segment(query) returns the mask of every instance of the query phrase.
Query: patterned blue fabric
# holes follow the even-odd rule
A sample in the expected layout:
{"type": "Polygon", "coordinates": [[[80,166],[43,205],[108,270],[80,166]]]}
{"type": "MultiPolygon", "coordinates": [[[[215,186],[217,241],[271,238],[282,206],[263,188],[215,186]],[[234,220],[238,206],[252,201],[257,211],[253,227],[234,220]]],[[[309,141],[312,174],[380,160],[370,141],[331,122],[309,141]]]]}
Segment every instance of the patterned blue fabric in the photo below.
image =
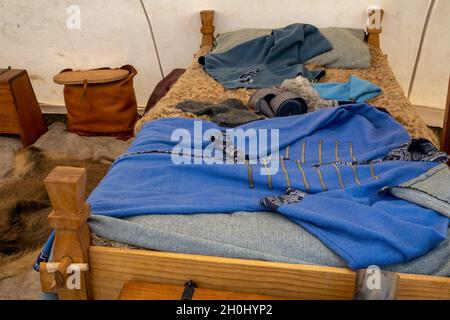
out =
{"type": "MultiPolygon", "coordinates": [[[[345,260],[351,268],[362,268],[372,264],[383,266],[408,261],[426,253],[446,238],[449,219],[430,210],[379,191],[386,186],[399,184],[422,174],[438,164],[434,162],[414,161],[381,161],[390,151],[407,143],[410,139],[404,128],[387,114],[364,103],[324,109],[304,115],[272,119],[254,122],[238,127],[242,129],[280,129],[280,170],[270,177],[258,174],[262,164],[189,164],[175,165],[171,160],[172,149],[178,143],[170,140],[172,132],[178,128],[183,128],[194,134],[194,123],[199,120],[177,118],[161,119],[146,124],[139,133],[127,152],[116,161],[107,175],[88,199],[94,214],[123,217],[147,214],[160,214],[169,213],[188,214],[209,212],[260,211],[266,208],[259,202],[263,197],[280,195],[290,187],[308,194],[302,201],[292,204],[281,205],[278,211],[316,236],[345,260]]],[[[210,122],[202,121],[203,130],[214,128],[220,130],[225,130],[210,122]]],[[[204,147],[211,142],[206,138],[200,147],[190,142],[185,145],[196,148],[204,147]]],[[[245,153],[250,157],[255,155],[246,148],[245,153]]]]}

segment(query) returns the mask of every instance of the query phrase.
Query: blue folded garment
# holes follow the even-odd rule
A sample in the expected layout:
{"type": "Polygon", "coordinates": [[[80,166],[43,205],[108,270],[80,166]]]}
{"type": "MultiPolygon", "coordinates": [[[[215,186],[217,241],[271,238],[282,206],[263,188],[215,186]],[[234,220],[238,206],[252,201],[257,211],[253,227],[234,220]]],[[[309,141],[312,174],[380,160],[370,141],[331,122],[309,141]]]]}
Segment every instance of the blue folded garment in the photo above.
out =
{"type": "Polygon", "coordinates": [[[281,29],[274,29],[270,35],[259,37],[236,46],[222,53],[210,54],[200,58],[199,61],[204,64],[206,72],[222,84],[226,89],[241,88],[263,88],[279,85],[283,80],[302,75],[311,80],[316,80],[325,74],[323,70],[313,71],[308,70],[303,64],[307,60],[332,49],[330,42],[323,36],[317,28],[311,25],[295,23],[281,29]]]}
{"type": "Polygon", "coordinates": [[[335,82],[321,83],[315,83],[311,85],[318,91],[322,99],[345,101],[360,102],[360,103],[365,102],[377,96],[381,93],[381,88],[370,82],[351,75],[348,82],[344,83],[335,82]]]}
{"type": "MultiPolygon", "coordinates": [[[[264,197],[282,194],[289,186],[309,194],[299,203],[281,206],[278,212],[305,228],[344,259],[351,268],[363,268],[373,264],[381,266],[408,261],[424,254],[435,247],[446,238],[449,219],[431,210],[386,194],[378,193],[382,188],[389,185],[397,185],[420,175],[440,164],[436,162],[414,161],[382,161],[390,151],[405,144],[410,139],[404,128],[389,115],[365,104],[353,104],[334,108],[328,108],[304,115],[265,120],[242,125],[239,129],[279,129],[281,159],[279,172],[268,177],[260,174],[261,164],[174,164],[170,153],[179,141],[171,141],[171,133],[182,127],[194,135],[195,125],[200,120],[176,118],[162,119],[148,123],[143,127],[125,155],[116,161],[104,179],[91,195],[88,200],[94,214],[123,217],[147,214],[162,214],[166,213],[189,214],[209,212],[260,211],[266,208],[258,201],[264,197]]],[[[183,147],[199,150],[211,142],[205,137],[203,143],[196,146],[190,141],[183,141],[183,147]]],[[[210,122],[201,121],[204,131],[208,129],[224,129],[210,122]]]]}
{"type": "MultiPolygon", "coordinates": [[[[279,157],[271,160],[279,163],[280,169],[269,176],[260,174],[266,163],[222,163],[208,164],[198,157],[211,142],[205,130],[226,130],[213,123],[196,119],[169,118],[152,121],[144,125],[126,154],[117,159],[106,176],[87,200],[95,214],[121,218],[149,214],[171,214],[222,213],[240,211],[261,211],[266,209],[259,199],[278,196],[291,187],[306,194],[302,201],[279,205],[275,210],[309,231],[347,262],[350,268],[364,268],[373,264],[382,266],[409,261],[424,254],[437,246],[446,238],[449,219],[432,210],[379,191],[388,186],[397,185],[417,177],[440,164],[438,162],[394,160],[396,155],[389,152],[408,145],[409,136],[403,127],[388,114],[366,104],[350,104],[333,108],[326,108],[303,115],[257,121],[237,127],[242,130],[279,129],[279,157]],[[194,137],[200,123],[203,128],[203,137],[198,144],[183,135],[180,142],[171,135],[183,128],[194,137]],[[196,163],[175,164],[172,157],[181,151],[187,160],[201,160],[196,163]],[[175,153],[174,146],[183,147],[175,153]]],[[[269,150],[251,150],[248,138],[242,150],[252,159],[258,153],[269,150]]]]}

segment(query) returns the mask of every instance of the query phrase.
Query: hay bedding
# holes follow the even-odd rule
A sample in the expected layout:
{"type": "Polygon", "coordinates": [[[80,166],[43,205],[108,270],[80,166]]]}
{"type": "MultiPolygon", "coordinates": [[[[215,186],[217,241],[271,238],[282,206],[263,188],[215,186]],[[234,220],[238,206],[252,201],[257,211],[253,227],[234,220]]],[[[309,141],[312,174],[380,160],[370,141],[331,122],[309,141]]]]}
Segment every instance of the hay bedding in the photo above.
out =
{"type": "MultiPolygon", "coordinates": [[[[394,118],[402,124],[413,137],[422,137],[431,140],[434,144],[439,145],[438,139],[426,125],[412,105],[408,102],[388,63],[387,58],[379,48],[370,47],[371,57],[371,66],[366,69],[337,69],[327,68],[327,74],[321,82],[335,81],[340,82],[346,82],[351,74],[372,82],[382,88],[382,94],[368,102],[374,105],[385,108],[394,118]]],[[[223,86],[208,75],[197,61],[197,57],[208,52],[208,48],[204,47],[198,51],[191,64],[170,90],[136,125],[135,131],[139,131],[143,124],[154,119],[169,117],[182,117],[197,118],[192,114],[185,113],[175,108],[178,103],[187,100],[192,100],[218,103],[229,98],[235,98],[247,103],[250,96],[255,90],[251,89],[243,89],[225,90],[223,86]]]]}

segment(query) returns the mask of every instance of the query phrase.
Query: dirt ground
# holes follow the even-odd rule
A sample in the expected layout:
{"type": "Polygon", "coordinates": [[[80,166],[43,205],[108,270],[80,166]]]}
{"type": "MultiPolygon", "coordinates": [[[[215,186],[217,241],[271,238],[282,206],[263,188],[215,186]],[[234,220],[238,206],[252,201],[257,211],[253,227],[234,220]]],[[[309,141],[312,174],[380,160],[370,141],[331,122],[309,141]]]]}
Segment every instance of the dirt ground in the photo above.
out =
{"type": "MultiPolygon", "coordinates": [[[[125,151],[131,141],[126,141],[118,140],[112,137],[82,137],[66,131],[64,123],[58,122],[49,125],[49,131],[38,140],[34,145],[37,148],[44,151],[49,155],[63,155],[80,160],[91,159],[97,160],[102,159],[114,159],[125,151]]],[[[41,293],[39,279],[39,273],[33,270],[32,266],[39,253],[39,249],[21,254],[20,258],[0,256],[0,300],[5,299],[41,299],[41,293]]],[[[22,144],[17,136],[4,135],[0,135],[0,184],[7,173],[12,167],[15,151],[22,147],[22,144]]]]}
{"type": "Polygon", "coordinates": [[[0,267],[0,300],[10,299],[17,300],[34,300],[41,299],[41,294],[39,278],[39,273],[33,270],[32,267],[33,263],[39,252],[39,250],[35,250],[30,252],[15,260],[0,267]]]}

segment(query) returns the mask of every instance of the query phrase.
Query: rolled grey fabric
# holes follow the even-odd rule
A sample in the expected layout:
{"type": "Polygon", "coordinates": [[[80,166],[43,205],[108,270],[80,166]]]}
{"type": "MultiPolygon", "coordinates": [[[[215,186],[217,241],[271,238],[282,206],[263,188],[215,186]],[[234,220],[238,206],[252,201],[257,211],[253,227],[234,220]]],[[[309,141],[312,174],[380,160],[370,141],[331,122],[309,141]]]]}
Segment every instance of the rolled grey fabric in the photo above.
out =
{"type": "Polygon", "coordinates": [[[275,117],[275,113],[271,110],[270,106],[270,102],[276,95],[281,93],[281,91],[277,89],[273,88],[267,88],[261,89],[256,91],[250,98],[249,103],[251,107],[256,111],[254,112],[260,113],[264,115],[269,118],[275,117]]]}
{"type": "Polygon", "coordinates": [[[307,112],[307,104],[305,100],[291,92],[287,91],[283,92],[275,88],[267,88],[258,90],[250,97],[249,104],[253,107],[255,111],[264,115],[269,118],[283,116],[295,115],[302,114],[307,112]]]}
{"type": "Polygon", "coordinates": [[[307,103],[303,98],[299,97],[293,93],[287,91],[279,94],[270,101],[270,106],[275,116],[280,117],[286,116],[303,114],[307,112],[307,103]]]}
{"type": "Polygon", "coordinates": [[[271,107],[269,102],[268,101],[264,99],[260,99],[258,103],[258,110],[257,112],[262,114],[266,116],[267,118],[271,118],[276,117],[276,116],[271,107]]]}

